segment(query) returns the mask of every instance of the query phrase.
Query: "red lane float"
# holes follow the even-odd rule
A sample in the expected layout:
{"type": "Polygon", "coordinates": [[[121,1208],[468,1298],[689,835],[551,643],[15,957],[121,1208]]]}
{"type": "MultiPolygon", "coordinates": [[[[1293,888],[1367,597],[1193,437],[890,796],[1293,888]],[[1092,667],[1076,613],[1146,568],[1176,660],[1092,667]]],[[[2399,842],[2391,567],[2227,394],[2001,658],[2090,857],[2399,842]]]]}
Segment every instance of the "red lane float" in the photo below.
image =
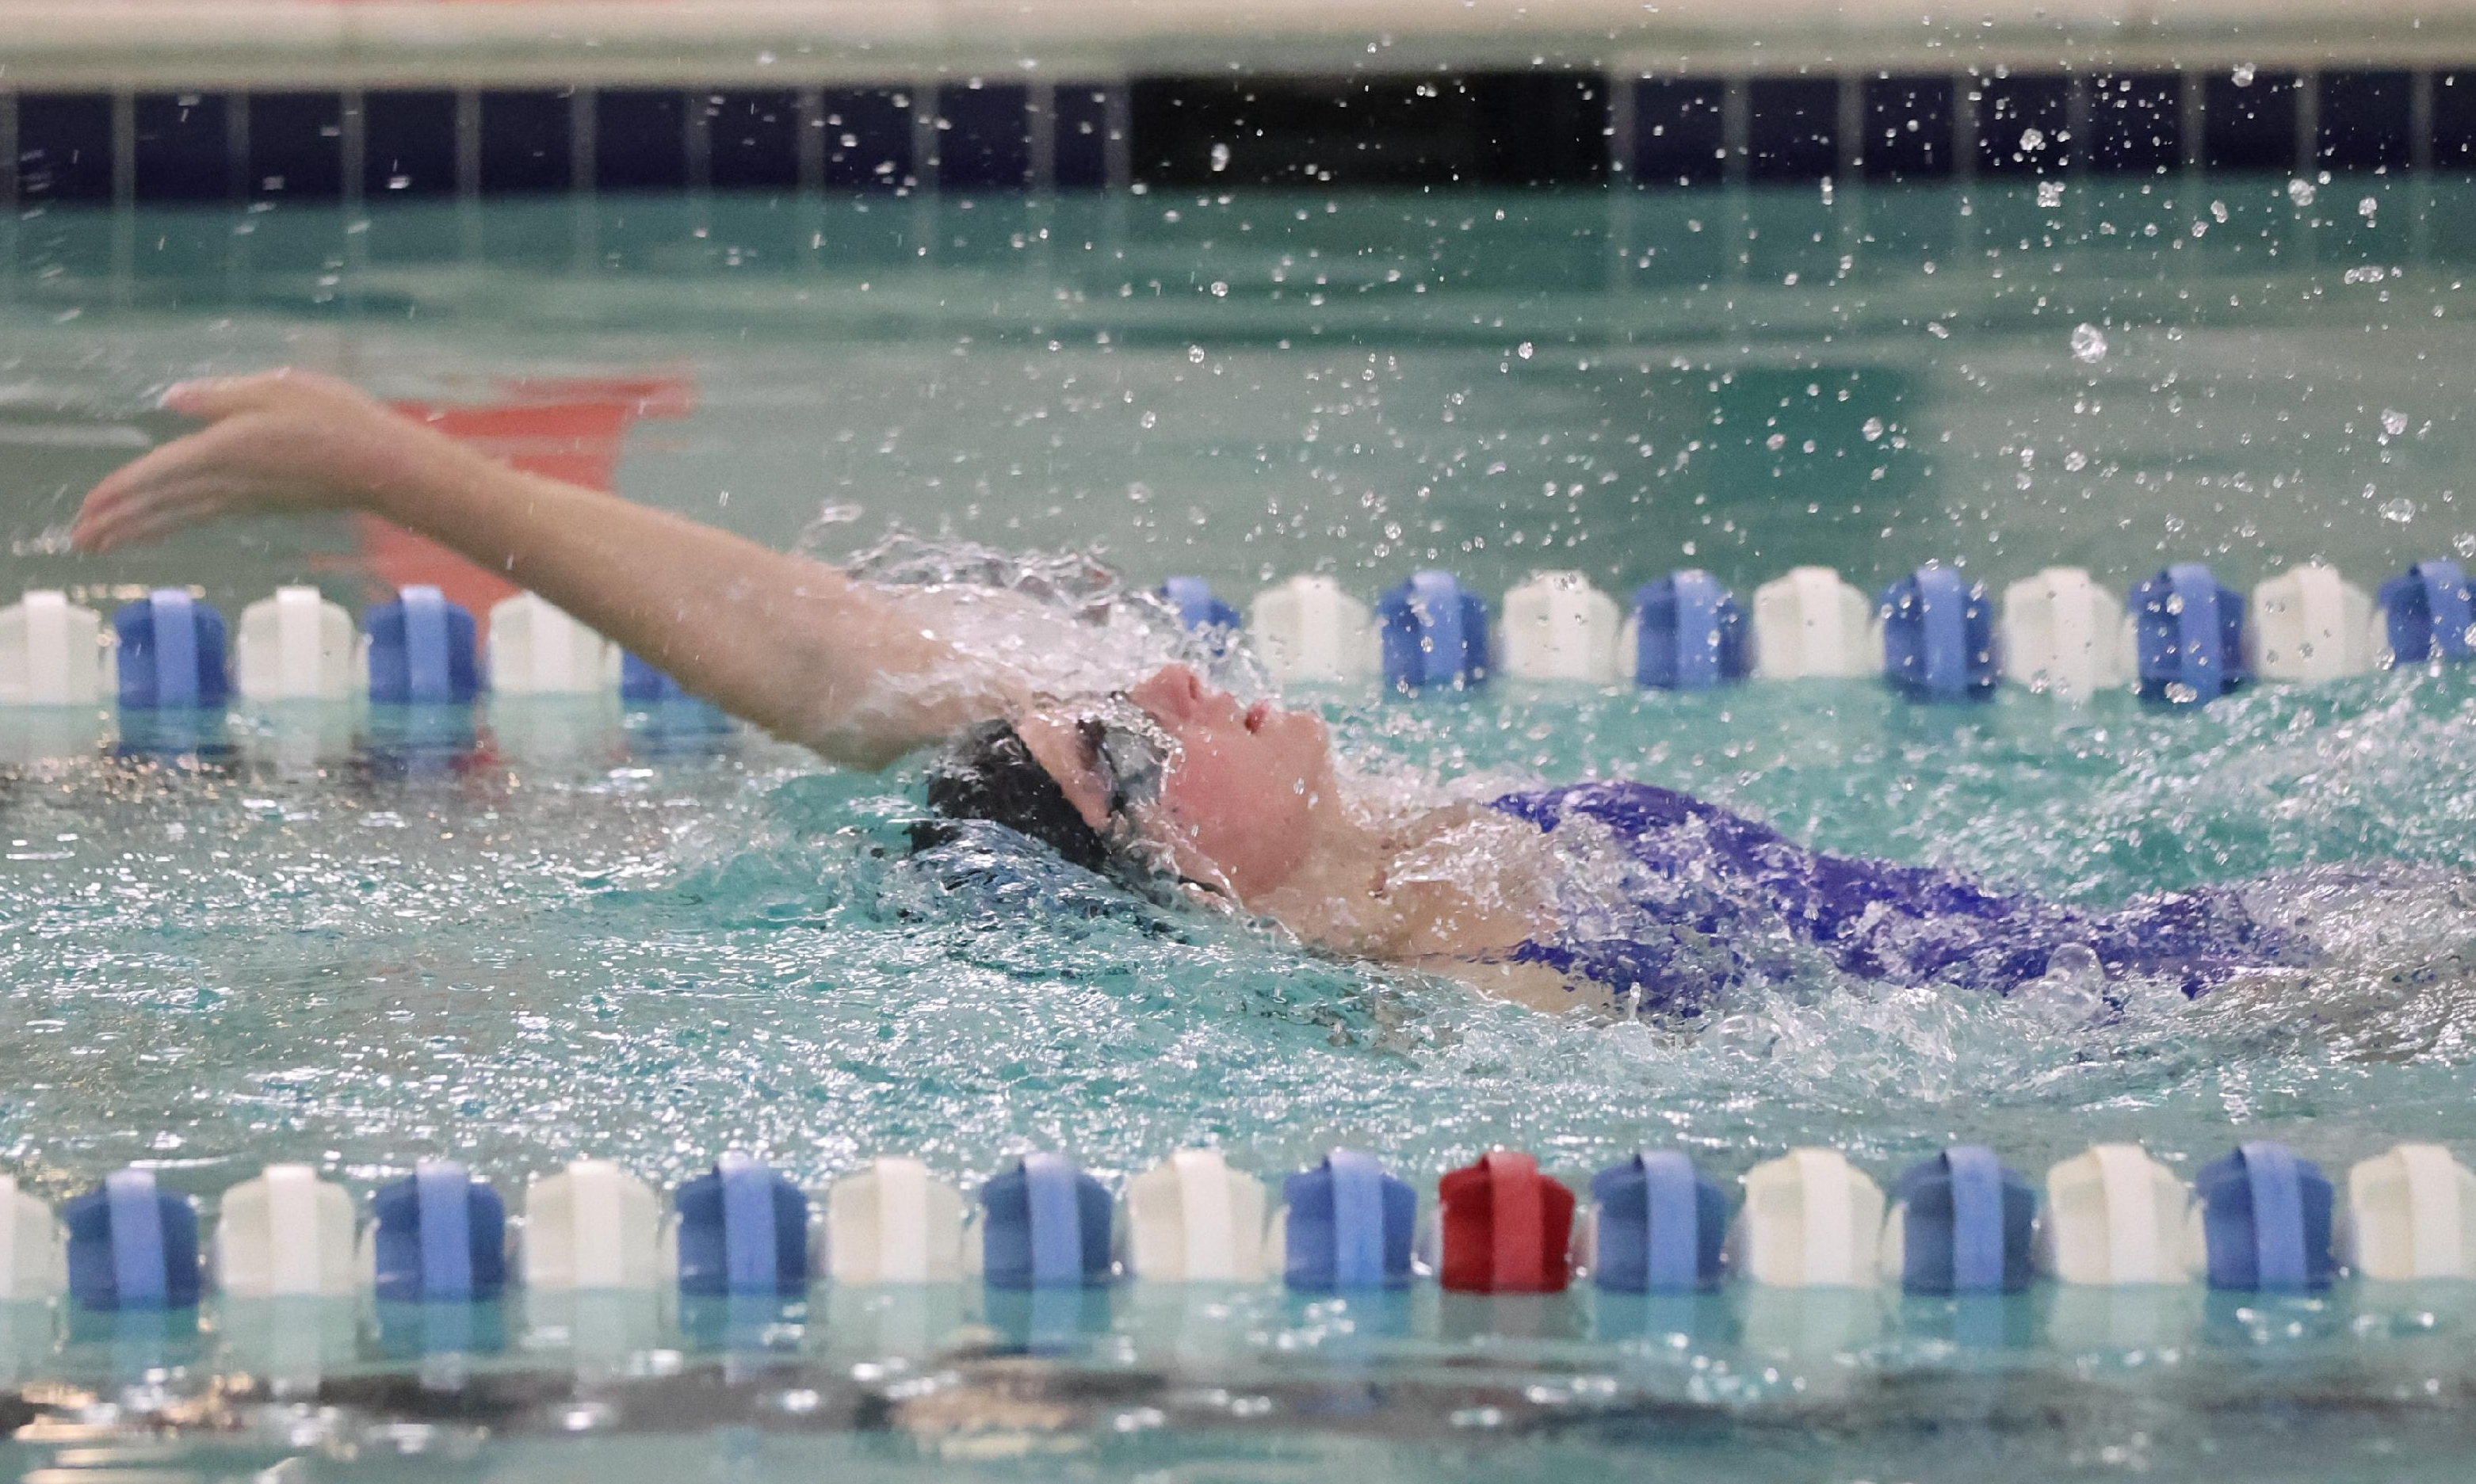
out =
{"type": "Polygon", "coordinates": [[[1570,1279],[1569,1245],[1576,1200],[1565,1185],[1540,1174],[1532,1155],[1497,1150],[1470,1167],[1446,1174],[1439,1182],[1440,1282],[1445,1290],[1473,1293],[1548,1293],[1564,1291],[1570,1279]]]}

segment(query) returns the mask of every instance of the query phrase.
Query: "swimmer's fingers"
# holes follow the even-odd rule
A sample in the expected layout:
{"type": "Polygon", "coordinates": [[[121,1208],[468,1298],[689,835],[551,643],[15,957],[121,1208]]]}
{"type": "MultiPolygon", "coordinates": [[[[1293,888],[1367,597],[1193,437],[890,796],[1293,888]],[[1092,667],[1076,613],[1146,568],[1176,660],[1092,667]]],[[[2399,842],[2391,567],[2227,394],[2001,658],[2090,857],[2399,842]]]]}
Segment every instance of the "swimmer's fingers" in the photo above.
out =
{"type": "Polygon", "coordinates": [[[166,481],[97,511],[83,511],[71,536],[81,551],[102,553],[156,539],[244,505],[244,492],[230,479],[214,474],[166,481]]]}
{"type": "Polygon", "coordinates": [[[226,467],[242,439],[235,424],[223,423],[158,448],[107,476],[88,493],[71,529],[71,540],[82,549],[98,550],[97,539],[130,509],[162,502],[168,493],[185,488],[203,477],[230,478],[226,467]]]}

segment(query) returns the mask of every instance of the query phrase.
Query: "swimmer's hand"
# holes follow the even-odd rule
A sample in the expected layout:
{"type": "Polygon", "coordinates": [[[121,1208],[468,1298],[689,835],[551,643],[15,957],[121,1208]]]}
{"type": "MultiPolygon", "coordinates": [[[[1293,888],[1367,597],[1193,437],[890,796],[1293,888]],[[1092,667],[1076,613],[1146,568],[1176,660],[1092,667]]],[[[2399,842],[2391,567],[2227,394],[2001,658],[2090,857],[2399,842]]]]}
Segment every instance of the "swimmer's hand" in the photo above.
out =
{"type": "Polygon", "coordinates": [[[88,493],[69,534],[79,550],[100,553],[161,538],[186,527],[223,515],[364,508],[385,513],[390,495],[422,487],[480,461],[477,455],[343,382],[295,369],[255,375],[183,382],[164,394],[164,407],[210,423],[209,427],[155,450],[111,475],[88,493]]]}

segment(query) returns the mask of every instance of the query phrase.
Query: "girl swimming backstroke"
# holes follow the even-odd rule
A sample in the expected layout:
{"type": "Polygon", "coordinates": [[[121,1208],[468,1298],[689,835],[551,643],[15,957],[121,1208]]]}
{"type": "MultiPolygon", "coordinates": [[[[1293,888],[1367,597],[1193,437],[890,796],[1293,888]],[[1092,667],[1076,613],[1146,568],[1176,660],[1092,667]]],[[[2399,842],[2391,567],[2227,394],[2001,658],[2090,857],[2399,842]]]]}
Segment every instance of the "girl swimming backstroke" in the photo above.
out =
{"type": "Polygon", "coordinates": [[[71,532],[80,550],[106,554],[220,515],[356,510],[383,517],[526,585],[726,710],[842,765],[874,770],[933,745],[927,802],[941,815],[1011,828],[1085,868],[1171,890],[1215,894],[1330,952],[1451,975],[1534,1006],[1695,1016],[1733,984],[1792,974],[1800,961],[1894,984],[1947,983],[2003,995],[2057,972],[2165,977],[2196,995],[2238,975],[2310,962],[2315,952],[2299,930],[2241,886],[2145,897],[2114,913],[2092,913],[1977,884],[1950,871],[1820,853],[1752,819],[1646,782],[1595,782],[1403,811],[1375,807],[1342,783],[1322,720],[1262,701],[1247,705],[1179,663],[1058,695],[1034,652],[1071,641],[1072,625],[1025,635],[1015,651],[959,638],[992,595],[966,585],[884,585],[610,495],[511,469],[335,380],[281,371],[181,383],[163,401],[209,426],[131,461],[89,493],[71,532]]]}

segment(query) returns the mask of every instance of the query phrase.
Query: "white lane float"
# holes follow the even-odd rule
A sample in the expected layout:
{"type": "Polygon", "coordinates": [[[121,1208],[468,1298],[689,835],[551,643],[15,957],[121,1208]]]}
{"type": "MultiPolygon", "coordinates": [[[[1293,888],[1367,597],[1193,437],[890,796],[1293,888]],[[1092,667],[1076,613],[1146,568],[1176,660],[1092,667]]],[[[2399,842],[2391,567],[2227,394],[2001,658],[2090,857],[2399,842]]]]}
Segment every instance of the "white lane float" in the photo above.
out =
{"type": "Polygon", "coordinates": [[[2476,1277],[2476,1175],[2439,1145],[2402,1142],[2384,1153],[2359,1162],[2351,1169],[2337,1234],[2340,1261],[2363,1277],[2385,1281],[2476,1277]]]}
{"type": "Polygon", "coordinates": [[[1128,1273],[1138,1279],[1171,1282],[1257,1282],[1266,1275],[1265,1239],[1268,1199],[1263,1184],[1251,1176],[1229,1169],[1222,1150],[1207,1148],[1184,1150],[1130,1181],[1126,1191],[1124,1230],[1128,1273]]]}
{"type": "Polygon", "coordinates": [[[2046,1178],[2046,1201],[2038,1223],[2035,1249],[2040,1268],[2067,1285],[2116,1287],[2184,1283],[2190,1278],[2187,1224],[2191,1192],[2174,1173],[2135,1144],[2101,1144],[2051,1167],[2046,1178]]]}
{"type": "Polygon", "coordinates": [[[37,589],[25,591],[19,602],[0,609],[0,706],[94,706],[116,691],[115,650],[106,642],[103,619],[95,610],[73,604],[60,590],[37,589]]]}
{"type": "Polygon", "coordinates": [[[1874,607],[1859,590],[1827,566],[1802,566],[1756,588],[1752,610],[1754,673],[1759,679],[1854,678],[1876,675],[1881,671],[1881,646],[1873,631],[1874,607]]]}
{"type": "Polygon", "coordinates": [[[315,586],[288,585],[243,607],[235,647],[238,687],[243,698],[252,702],[341,701],[353,694],[357,634],[353,619],[342,606],[327,599],[315,586]]]}
{"type": "Polygon", "coordinates": [[[826,1272],[838,1284],[870,1285],[951,1283],[959,1280],[964,1271],[964,1203],[957,1190],[933,1176],[923,1162],[909,1157],[884,1156],[831,1184],[825,1197],[826,1272]]]}
{"type": "Polygon", "coordinates": [[[619,679],[619,650],[599,633],[536,594],[526,591],[498,603],[490,610],[486,641],[488,684],[502,695],[582,695],[613,691],[619,679]]]}
{"type": "Polygon", "coordinates": [[[1615,599],[1596,588],[1582,572],[1542,570],[1507,592],[1502,602],[1498,661],[1505,675],[1529,680],[1570,680],[1602,685],[1617,679],[1620,669],[1620,631],[1623,628],[1615,599]]]}
{"type": "Polygon", "coordinates": [[[2078,702],[2129,683],[2136,668],[2122,601],[2095,582],[2084,568],[2048,566],[2032,577],[2014,581],[2005,588],[1997,647],[2004,678],[2034,691],[2049,691],[2078,702]]]}
{"type": "Polygon", "coordinates": [[[559,1172],[533,1179],[527,1189],[519,1265],[526,1285],[538,1290],[641,1291],[656,1289],[663,1279],[660,1252],[661,1206],[652,1188],[611,1161],[580,1158],[559,1172]]]}
{"type": "Polygon", "coordinates": [[[1806,1147],[1754,1167],[1744,1175],[1745,1202],[1728,1236],[1727,1266],[1761,1285],[1779,1288],[1863,1288],[1878,1282],[1878,1245],[1885,1217],[1885,1199],[1878,1185],[1836,1150],[1806,1147]]]}
{"type": "Polygon", "coordinates": [[[2246,631],[2247,659],[2253,672],[2266,680],[2308,682],[2334,680],[2374,670],[2382,636],[2371,598],[2330,567],[2318,563],[2300,566],[2257,584],[2251,595],[2246,631]]]}
{"type": "Polygon", "coordinates": [[[223,1193],[211,1251],[211,1266],[217,1287],[228,1296],[251,1298],[351,1296],[360,1280],[356,1259],[356,1216],[351,1196],[341,1185],[320,1179],[312,1166],[278,1163],[223,1193]]]}
{"type": "Polygon", "coordinates": [[[1329,576],[1314,574],[1295,577],[1256,596],[1249,606],[1248,629],[1269,679],[1275,685],[1354,682],[1376,674],[1381,667],[1380,649],[1371,608],[1348,593],[1329,576]]]}

